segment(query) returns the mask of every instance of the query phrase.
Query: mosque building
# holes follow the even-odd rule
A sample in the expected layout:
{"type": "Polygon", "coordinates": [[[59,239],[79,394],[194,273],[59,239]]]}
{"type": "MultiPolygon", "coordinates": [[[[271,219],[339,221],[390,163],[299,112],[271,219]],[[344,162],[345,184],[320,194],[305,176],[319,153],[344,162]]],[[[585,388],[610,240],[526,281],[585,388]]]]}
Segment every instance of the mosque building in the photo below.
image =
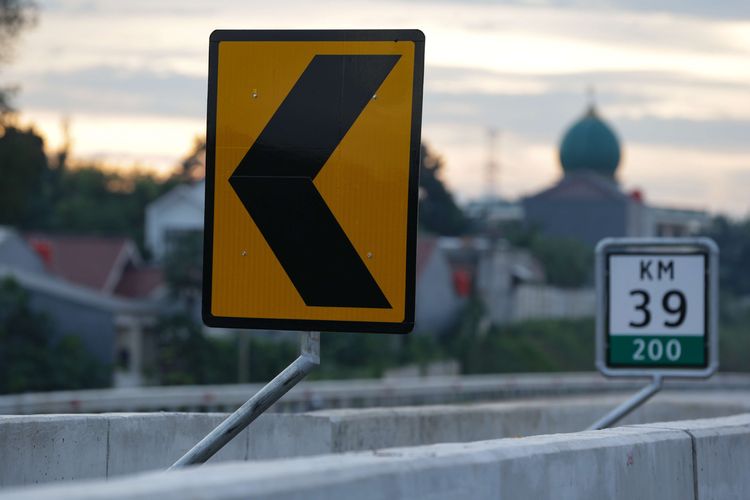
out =
{"type": "Polygon", "coordinates": [[[698,233],[711,221],[706,212],[653,206],[646,203],[641,191],[626,192],[618,182],[617,175],[622,156],[621,144],[615,132],[601,117],[595,106],[591,104],[585,114],[568,129],[563,136],[559,150],[559,157],[564,176],[554,185],[521,201],[523,216],[527,224],[550,236],[572,238],[594,246],[603,237],[651,237],[686,236],[698,233]]]}

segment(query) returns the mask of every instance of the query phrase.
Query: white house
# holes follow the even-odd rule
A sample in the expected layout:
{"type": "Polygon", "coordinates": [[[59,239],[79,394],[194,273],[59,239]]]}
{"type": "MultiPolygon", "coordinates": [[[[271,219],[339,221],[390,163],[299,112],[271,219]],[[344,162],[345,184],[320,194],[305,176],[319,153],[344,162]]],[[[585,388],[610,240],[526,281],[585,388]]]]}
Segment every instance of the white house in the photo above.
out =
{"type": "Polygon", "coordinates": [[[179,185],[148,205],[146,209],[145,232],[145,244],[155,260],[161,260],[168,251],[170,243],[175,237],[186,233],[203,231],[204,223],[204,201],[205,181],[200,181],[193,184],[187,184],[179,185]]]}

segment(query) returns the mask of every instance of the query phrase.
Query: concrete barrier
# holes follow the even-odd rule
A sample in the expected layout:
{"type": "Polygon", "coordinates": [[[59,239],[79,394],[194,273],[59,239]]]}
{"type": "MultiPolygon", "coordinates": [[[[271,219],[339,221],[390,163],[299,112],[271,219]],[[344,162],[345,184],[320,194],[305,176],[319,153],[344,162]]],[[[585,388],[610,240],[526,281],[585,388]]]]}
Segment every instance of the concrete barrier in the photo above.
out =
{"type": "Polygon", "coordinates": [[[683,421],[644,425],[643,428],[656,429],[681,430],[689,434],[692,440],[694,456],[694,470],[696,489],[696,498],[701,500],[750,499],[750,414],[712,420],[701,420],[683,421]]]}
{"type": "MultiPolygon", "coordinates": [[[[0,417],[0,487],[58,481],[107,477],[140,471],[162,469],[173,462],[224,419],[224,414],[111,414],[107,415],[56,415],[0,417]]],[[[247,459],[247,430],[240,435],[214,458],[218,461],[247,459]]]]}
{"type": "MultiPolygon", "coordinates": [[[[301,412],[319,409],[396,406],[494,401],[524,397],[555,396],[613,393],[640,389],[647,381],[634,379],[622,379],[608,380],[596,373],[474,375],[470,376],[334,381],[308,381],[295,387],[271,408],[276,412],[301,412]]],[[[50,414],[152,411],[233,411],[261,388],[259,384],[218,386],[190,386],[68,391],[0,396],[0,414],[50,414]]],[[[673,390],[750,390],[750,374],[719,374],[706,381],[669,380],[664,386],[673,390]]]]}
{"type": "MultiPolygon", "coordinates": [[[[326,410],[301,414],[264,414],[212,461],[249,460],[296,457],[451,442],[465,442],[582,430],[623,399],[612,395],[586,398],[563,398],[483,404],[336,410],[326,410]]],[[[221,421],[225,416],[218,414],[157,413],[153,414],[122,414],[0,417],[0,486],[23,485],[51,481],[113,476],[166,468],[221,421]]],[[[665,421],[681,418],[701,418],[750,412],[750,392],[727,393],[669,392],[657,395],[653,400],[626,419],[625,424],[665,421]]]]}
{"type": "Polygon", "coordinates": [[[609,430],[402,448],[286,460],[208,465],[179,471],[151,473],[118,479],[0,491],[0,500],[58,499],[111,500],[157,498],[161,499],[237,499],[241,498],[290,499],[437,499],[467,498],[481,500],[487,499],[624,500],[701,500],[717,498],[724,500],[745,500],[750,489],[750,478],[746,468],[750,460],[750,414],[727,418],[624,427],[609,430]]]}
{"type": "Polygon", "coordinates": [[[0,418],[0,487],[12,485],[90,478],[107,477],[107,444],[109,423],[105,420],[84,416],[67,417],[49,416],[47,417],[32,417],[0,418]]]}

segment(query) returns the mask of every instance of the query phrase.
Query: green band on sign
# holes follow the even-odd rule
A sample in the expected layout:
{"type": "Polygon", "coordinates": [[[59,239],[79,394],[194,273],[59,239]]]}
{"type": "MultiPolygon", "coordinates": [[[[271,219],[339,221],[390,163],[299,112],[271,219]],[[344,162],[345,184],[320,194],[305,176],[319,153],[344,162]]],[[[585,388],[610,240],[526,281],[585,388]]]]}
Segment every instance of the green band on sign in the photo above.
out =
{"type": "Polygon", "coordinates": [[[621,335],[617,336],[611,335],[609,339],[609,364],[636,366],[705,366],[705,357],[704,336],[629,336],[621,335]]]}

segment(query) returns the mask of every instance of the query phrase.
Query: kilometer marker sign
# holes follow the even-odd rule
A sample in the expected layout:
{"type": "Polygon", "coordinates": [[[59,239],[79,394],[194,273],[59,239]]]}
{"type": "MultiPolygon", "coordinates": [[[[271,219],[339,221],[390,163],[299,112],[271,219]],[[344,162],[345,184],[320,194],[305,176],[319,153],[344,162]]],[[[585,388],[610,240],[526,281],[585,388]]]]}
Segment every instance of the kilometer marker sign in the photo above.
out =
{"type": "Polygon", "coordinates": [[[597,327],[597,367],[606,375],[627,375],[638,376],[658,374],[674,376],[710,376],[718,367],[716,314],[717,310],[717,272],[718,250],[713,241],[705,238],[661,238],[657,239],[606,239],[597,246],[597,288],[598,302],[597,327]]]}

